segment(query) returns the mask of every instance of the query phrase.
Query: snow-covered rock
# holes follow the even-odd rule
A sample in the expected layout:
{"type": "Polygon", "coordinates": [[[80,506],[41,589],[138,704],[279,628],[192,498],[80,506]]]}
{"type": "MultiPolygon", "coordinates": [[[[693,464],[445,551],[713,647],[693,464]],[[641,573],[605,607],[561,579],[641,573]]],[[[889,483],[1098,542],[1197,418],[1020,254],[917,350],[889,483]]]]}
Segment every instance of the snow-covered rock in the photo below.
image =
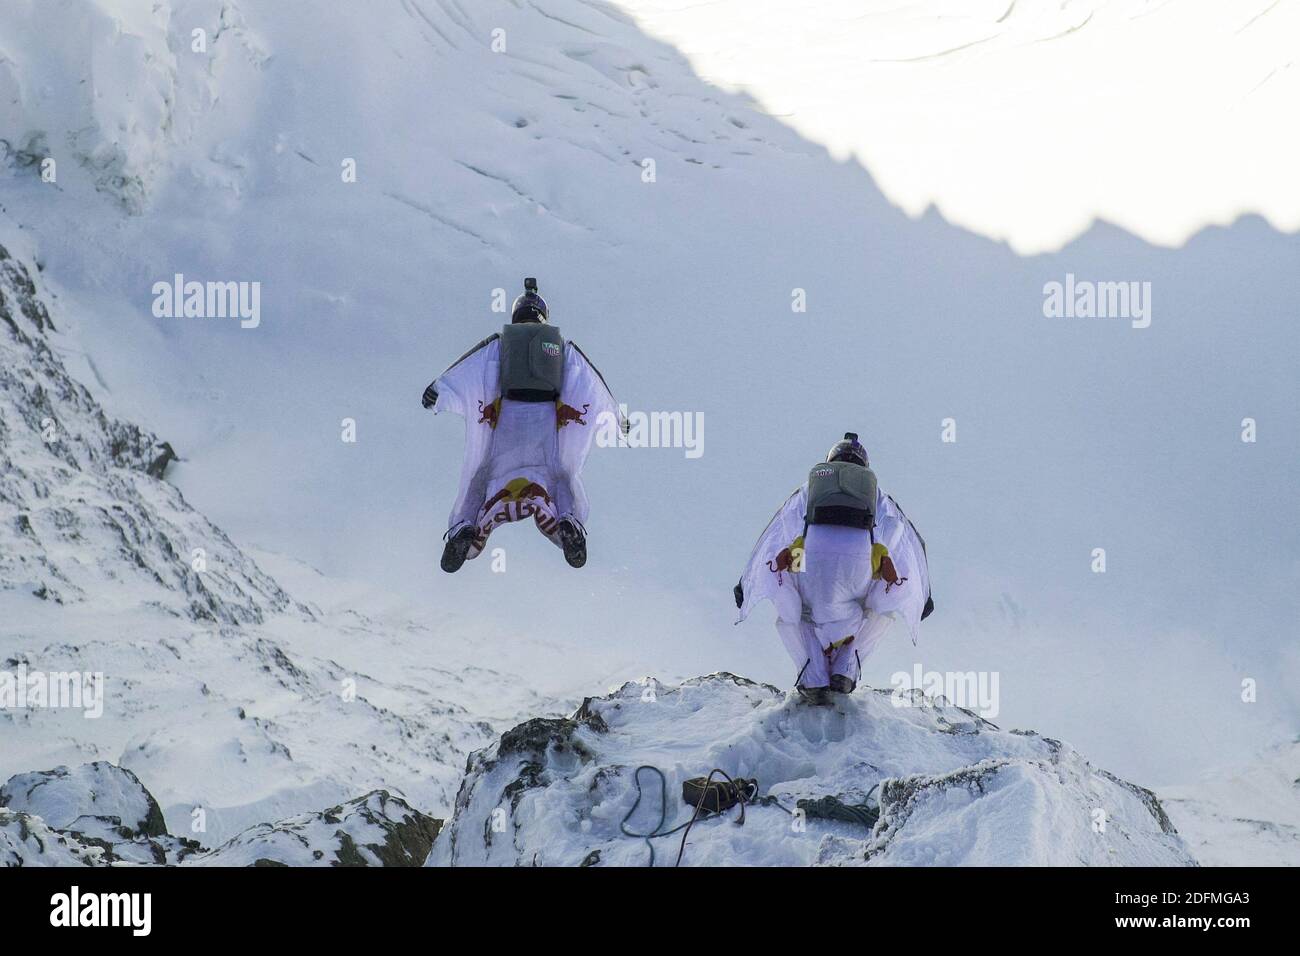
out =
{"type": "Polygon", "coordinates": [[[71,769],[65,766],[53,770],[19,774],[12,777],[0,788],[0,806],[38,816],[55,829],[78,829],[78,822],[86,817],[112,817],[129,830],[151,836],[165,835],[166,825],[158,803],[132,772],[104,761],[96,761],[71,769]]]}
{"type": "MultiPolygon", "coordinates": [[[[203,848],[196,841],[168,834],[160,805],[132,772],[102,760],[72,768],[64,767],[12,776],[0,789],[0,806],[31,820],[39,819],[42,825],[57,833],[58,839],[45,853],[48,862],[49,854],[65,850],[91,865],[125,862],[144,864],[176,864],[203,848]]],[[[35,861],[30,852],[26,862],[35,861]]]]}
{"type": "MultiPolygon", "coordinates": [[[[1094,767],[1068,745],[1033,733],[1003,730],[963,709],[935,700],[864,689],[827,707],[810,707],[795,694],[723,673],[668,686],[653,681],[629,683],[607,697],[588,699],[571,718],[530,720],[503,735],[495,745],[472,755],[452,818],[437,839],[428,865],[646,865],[650,856],[645,842],[620,832],[623,820],[634,834],[655,830],[661,803],[656,775],[642,771],[639,807],[636,768],[653,765],[666,776],[668,800],[663,830],[688,822],[692,811],[680,799],[682,781],[720,768],[732,777],[758,778],[759,795],[737,827],[736,811],[695,823],[682,862],[694,865],[1195,865],[1153,793],[1094,767]],[[824,820],[807,807],[828,797],[842,804],[880,810],[874,825],[824,820]]],[[[657,840],[660,866],[676,857],[679,834],[657,840]]]]}
{"type": "Polygon", "coordinates": [[[412,808],[404,800],[380,789],[361,797],[317,813],[303,814],[284,821],[252,827],[218,848],[195,858],[190,865],[243,866],[420,866],[426,859],[441,822],[412,808]]]}
{"type": "Polygon", "coordinates": [[[0,867],[101,865],[105,862],[103,848],[84,843],[51,827],[40,818],[20,811],[14,811],[0,806],[0,867]]]}
{"type": "Polygon", "coordinates": [[[198,841],[168,834],[158,802],[131,771],[99,760],[72,769],[65,767],[16,775],[0,788],[0,866],[69,865],[370,866],[417,866],[424,862],[442,822],[412,808],[406,801],[381,789],[318,812],[300,814],[285,820],[253,826],[215,849],[205,849],[198,841]]]}

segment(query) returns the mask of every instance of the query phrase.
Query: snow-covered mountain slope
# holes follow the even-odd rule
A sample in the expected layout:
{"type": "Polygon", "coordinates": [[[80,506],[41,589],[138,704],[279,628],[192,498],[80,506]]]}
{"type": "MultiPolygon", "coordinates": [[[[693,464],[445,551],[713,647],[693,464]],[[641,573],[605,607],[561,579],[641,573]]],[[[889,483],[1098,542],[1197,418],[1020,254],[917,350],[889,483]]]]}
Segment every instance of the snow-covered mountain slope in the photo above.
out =
{"type": "MultiPolygon", "coordinates": [[[[68,344],[52,316],[64,314],[42,285],[35,263],[17,253],[21,235],[0,246],[0,656],[0,774],[105,756],[151,779],[169,818],[184,821],[201,806],[212,839],[223,839],[246,827],[356,796],[358,789],[388,787],[429,810],[447,809],[467,753],[521,714],[552,705],[518,677],[490,666],[452,630],[435,631],[417,620],[295,600],[162,477],[173,451],[149,432],[107,415],[91,391],[70,375],[60,356],[68,344]],[[18,685],[64,675],[100,689],[71,705],[17,698],[18,685]]],[[[280,560],[309,594],[327,600],[332,584],[280,560]]]]}
{"type": "Polygon", "coordinates": [[[1202,864],[1218,866],[1300,866],[1300,740],[1277,747],[1244,767],[1208,775],[1197,783],[1161,789],[1160,798],[1187,843],[1202,864]]]}
{"type": "Polygon", "coordinates": [[[134,774],[108,763],[97,762],[70,769],[65,767],[13,777],[0,790],[0,866],[123,865],[269,866],[417,866],[425,860],[440,824],[382,789],[322,811],[302,814],[286,820],[251,827],[220,846],[208,850],[198,841],[167,834],[159,804],[134,774]]]}
{"type": "Polygon", "coordinates": [[[1293,39],[1300,30],[1300,4],[1271,0],[1178,0],[819,0],[722,0],[688,4],[673,0],[622,0],[644,29],[680,48],[703,77],[725,89],[744,89],[772,113],[842,158],[854,156],[870,170],[890,199],[918,217],[932,204],[950,220],[1027,253],[1059,248],[1101,218],[1154,242],[1179,245],[1210,222],[1226,225],[1244,213],[1259,213],[1281,230],[1300,229],[1300,189],[1290,171],[1300,162],[1300,136],[1294,126],[1273,121],[1300,103],[1300,76],[1293,39]]]}
{"type": "MultiPolygon", "coordinates": [[[[157,4],[103,0],[52,4],[35,0],[12,0],[3,11],[5,33],[0,45],[0,161],[37,174],[44,159],[55,157],[54,182],[71,179],[105,195],[124,212],[140,213],[174,157],[174,147],[189,140],[196,128],[209,121],[211,109],[219,97],[239,93],[224,77],[230,57],[261,67],[268,55],[246,31],[238,4],[224,0],[187,0],[157,4]],[[202,26],[204,49],[211,36],[211,56],[194,57],[192,27],[202,26]],[[60,175],[57,162],[68,163],[60,175]],[[49,29],[55,19],[62,29],[49,29]]],[[[222,159],[214,154],[211,165],[218,167],[222,159]]]]}
{"type": "MultiPolygon", "coordinates": [[[[429,865],[644,865],[650,859],[646,843],[622,832],[666,831],[689,821],[693,811],[679,798],[682,782],[719,768],[734,778],[757,778],[760,795],[736,827],[736,811],[697,822],[689,834],[682,862],[697,865],[1191,865],[1195,863],[1153,793],[1094,767],[1067,744],[1029,732],[1003,731],[967,711],[916,695],[902,708],[888,692],[864,690],[827,707],[811,707],[792,693],[720,673],[671,687],[652,680],[628,684],[609,696],[587,700],[571,718],[531,719],[472,757],[451,818],[435,842],[429,865]],[[846,806],[872,805],[880,810],[875,825],[820,819],[800,803],[830,798],[846,806]],[[654,772],[636,772],[645,764],[660,769],[667,781],[665,808],[654,772]]],[[[681,834],[657,839],[660,866],[675,859],[681,834]]]]}
{"type": "Polygon", "coordinates": [[[174,454],[169,444],[134,425],[110,418],[85,387],[71,377],[48,338],[55,333],[45,291],[34,268],[0,244],[0,590],[25,592],[55,603],[82,602],[93,596],[97,613],[111,613],[114,606],[154,605],[180,618],[228,624],[261,622],[266,614],[287,608],[289,597],[236,548],[220,530],[188,506],[179,492],[161,479],[174,454]]]}

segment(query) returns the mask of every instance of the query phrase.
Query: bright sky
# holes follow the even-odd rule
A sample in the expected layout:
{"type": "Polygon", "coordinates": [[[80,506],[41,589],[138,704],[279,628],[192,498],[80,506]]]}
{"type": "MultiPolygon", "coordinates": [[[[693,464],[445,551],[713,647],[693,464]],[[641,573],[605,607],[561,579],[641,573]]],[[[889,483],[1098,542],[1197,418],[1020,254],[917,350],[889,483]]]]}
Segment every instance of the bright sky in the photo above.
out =
{"type": "Polygon", "coordinates": [[[1207,223],[1227,224],[1243,213],[1259,213],[1281,231],[1300,227],[1300,0],[617,0],[647,31],[680,49],[705,79],[727,90],[746,90],[760,105],[839,157],[857,156],[891,200],[915,216],[934,203],[948,219],[1028,253],[1059,248],[1097,219],[1114,222],[1152,242],[1177,246],[1207,223]]]}

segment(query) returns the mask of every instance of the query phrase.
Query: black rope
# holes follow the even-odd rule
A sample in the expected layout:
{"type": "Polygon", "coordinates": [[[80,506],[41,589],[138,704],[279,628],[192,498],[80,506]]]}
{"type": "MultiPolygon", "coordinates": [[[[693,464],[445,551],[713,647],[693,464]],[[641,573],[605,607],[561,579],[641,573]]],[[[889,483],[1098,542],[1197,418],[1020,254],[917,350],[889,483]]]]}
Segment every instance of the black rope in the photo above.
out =
{"type": "MultiPolygon", "coordinates": [[[[636,800],[620,822],[620,831],[627,836],[645,840],[649,851],[648,867],[655,867],[656,853],[652,840],[682,832],[682,836],[674,866],[680,866],[689,833],[701,814],[715,774],[726,780],[738,797],[740,812],[734,823],[744,825],[747,804],[775,806],[792,816],[798,811],[787,808],[774,797],[758,798],[756,783],[752,797],[746,797],[747,789],[738,785],[727,773],[719,768],[711,770],[704,784],[690,821],[665,830],[668,806],[667,780],[663,771],[652,765],[640,765],[633,774],[637,792],[636,800]],[[640,779],[641,771],[652,771],[659,776],[661,796],[659,819],[654,828],[645,834],[630,830],[627,824],[641,804],[644,794],[640,779]]],[[[871,796],[880,786],[878,781],[867,793],[864,803],[857,805],[846,805],[834,797],[797,801],[797,807],[810,817],[856,823],[871,828],[880,814],[879,807],[870,807],[871,796]]]]}
{"type": "Polygon", "coordinates": [[[667,815],[668,801],[666,776],[660,769],[652,765],[640,765],[634,773],[634,780],[637,790],[637,797],[632,807],[620,822],[620,830],[624,835],[645,840],[650,852],[648,866],[655,866],[656,853],[652,840],[684,831],[674,867],[680,865],[689,832],[700,815],[711,782],[715,774],[721,774],[738,794],[741,809],[736,824],[743,825],[745,817],[745,805],[748,801],[743,788],[737,786],[730,776],[718,768],[714,768],[709,774],[690,820],[673,828],[664,830],[667,815]],[[648,833],[637,833],[627,828],[627,823],[639,807],[643,797],[643,790],[640,780],[642,770],[651,770],[659,776],[661,791],[661,805],[659,819],[654,828],[648,833]]]}
{"type": "Polygon", "coordinates": [[[653,839],[669,835],[689,827],[689,822],[669,830],[661,830],[666,821],[668,803],[666,778],[662,771],[651,765],[642,765],[637,768],[634,774],[634,780],[637,790],[637,797],[632,807],[620,822],[620,829],[624,835],[645,840],[650,853],[648,866],[654,867],[656,857],[653,839]],[[627,822],[634,814],[642,801],[643,793],[640,777],[642,770],[654,771],[659,777],[661,788],[661,808],[658,822],[649,833],[636,833],[627,828],[627,822]]]}

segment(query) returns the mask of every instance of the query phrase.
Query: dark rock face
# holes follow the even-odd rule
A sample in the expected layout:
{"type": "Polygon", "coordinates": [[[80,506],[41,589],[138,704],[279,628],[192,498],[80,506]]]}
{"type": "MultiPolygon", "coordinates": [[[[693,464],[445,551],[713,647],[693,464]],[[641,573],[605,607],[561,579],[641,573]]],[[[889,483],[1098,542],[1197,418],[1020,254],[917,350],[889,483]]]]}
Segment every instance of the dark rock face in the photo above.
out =
{"type": "Polygon", "coordinates": [[[171,445],[141,427],[109,417],[87,389],[71,377],[47,338],[54,330],[47,298],[29,266],[0,246],[0,590],[22,591],[59,604],[90,600],[108,589],[190,620],[232,625],[260,623],[265,615],[288,608],[291,599],[215,526],[189,507],[177,490],[161,479],[177,456],[171,445]]]}
{"type": "Polygon", "coordinates": [[[1102,772],[1067,744],[1037,734],[1009,732],[938,697],[898,704],[892,691],[865,688],[826,707],[811,707],[797,695],[723,672],[671,685],[652,680],[630,682],[607,696],[588,699],[571,717],[529,719],[503,734],[495,744],[472,755],[450,819],[433,845],[428,866],[662,866],[646,842],[676,833],[695,820],[685,857],[687,865],[918,866],[1196,865],[1151,792],[1102,772]],[[739,814],[710,814],[697,820],[685,786],[711,769],[758,783],[745,808],[743,831],[739,814]]]}

